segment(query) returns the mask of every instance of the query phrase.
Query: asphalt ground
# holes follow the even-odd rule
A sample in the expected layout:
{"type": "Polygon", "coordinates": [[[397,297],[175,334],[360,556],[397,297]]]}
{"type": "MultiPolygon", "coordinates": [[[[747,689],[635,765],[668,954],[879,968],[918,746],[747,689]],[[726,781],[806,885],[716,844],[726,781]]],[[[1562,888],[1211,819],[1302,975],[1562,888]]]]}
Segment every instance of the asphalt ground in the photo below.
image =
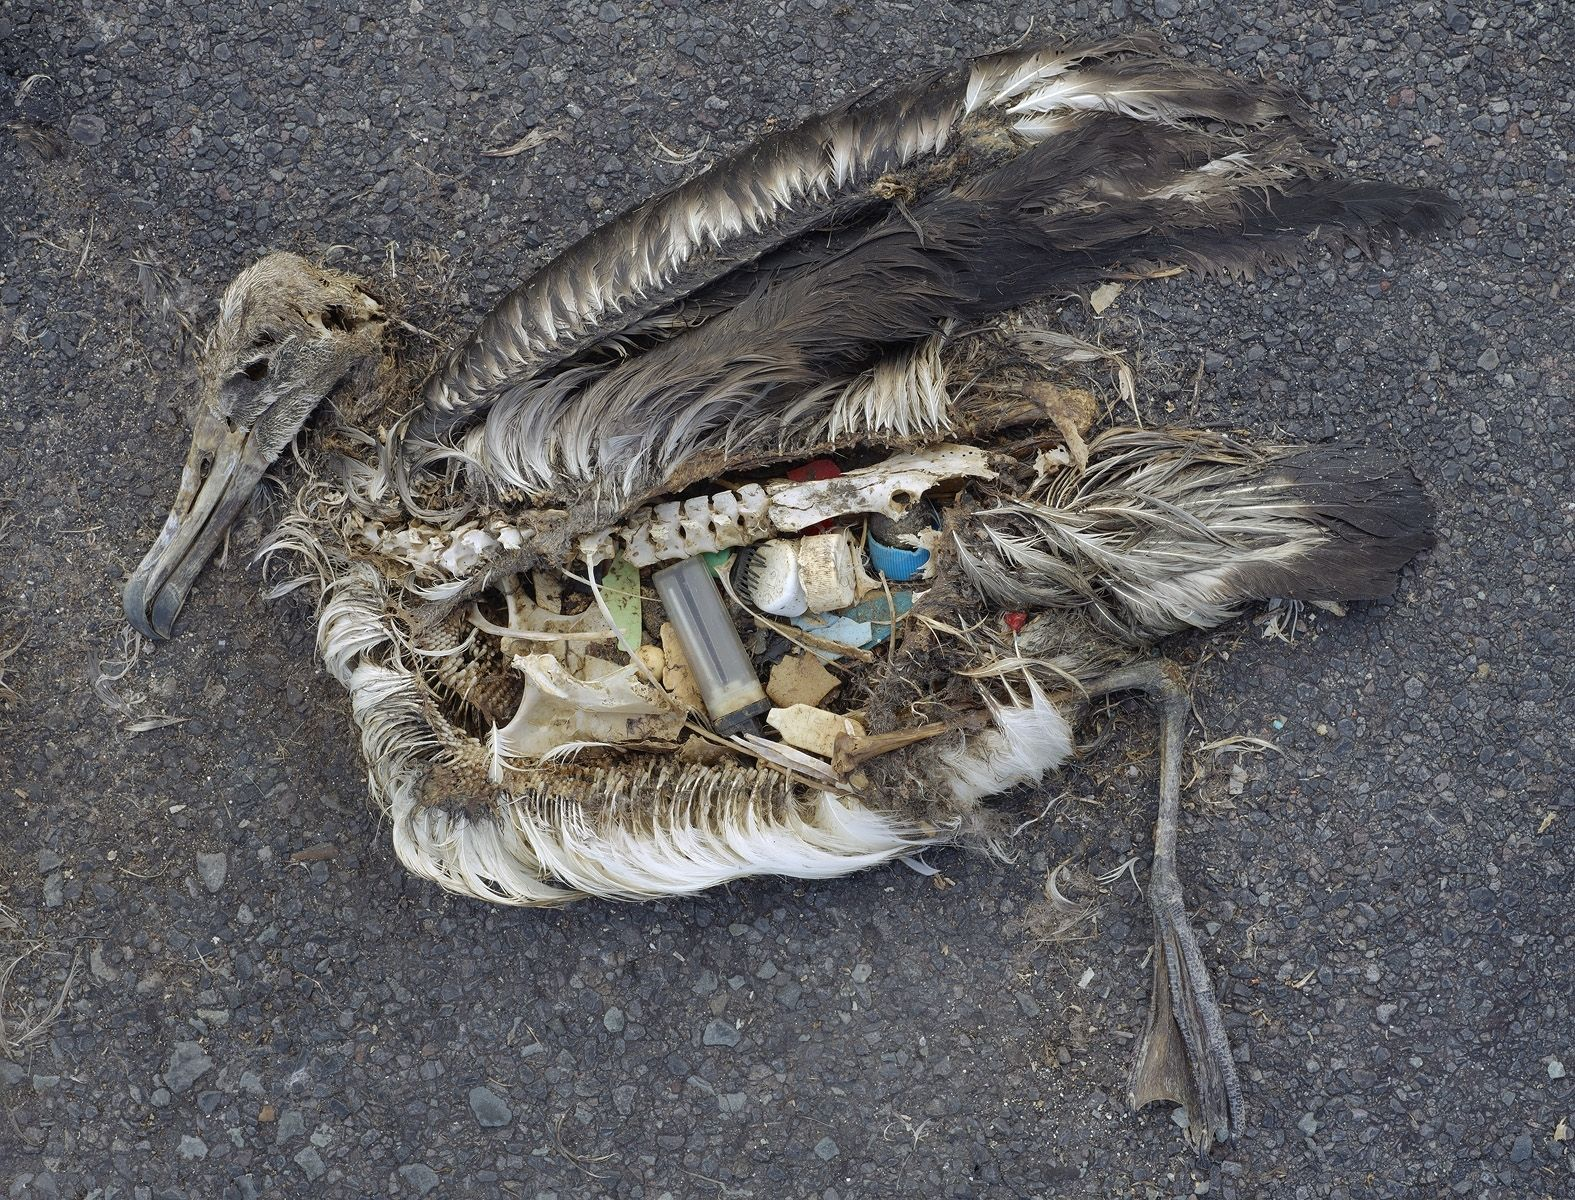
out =
{"type": "Polygon", "coordinates": [[[24,122],[0,133],[0,650],[11,697],[0,704],[0,964],[20,955],[3,1000],[8,1053],[0,1055],[0,1180],[11,1197],[443,1196],[802,1197],[967,1196],[1549,1197],[1575,1195],[1571,1148],[1571,722],[1570,199],[1572,13],[1565,4],[1201,3],[479,3],[196,5],[8,0],[0,8],[0,122],[24,122]],[[1079,767],[1013,810],[1051,815],[1021,832],[1017,863],[936,852],[934,878],[896,866],[830,884],[757,881],[684,902],[511,913],[447,897],[404,876],[369,810],[343,693],[315,667],[306,613],[265,601],[240,552],[202,577],[178,638],[110,683],[89,670],[116,645],[119,585],[162,520],[185,448],[192,368],[174,336],[177,308],[206,323],[225,281],[267,248],[293,248],[398,285],[410,321],[447,338],[555,248],[712,155],[887,78],[1047,30],[1096,35],[1135,21],[1203,61],[1288,82],[1308,97],[1353,169],[1447,186],[1468,213],[1455,235],[1368,256],[1322,256],[1249,285],[1174,280],[1127,291],[1105,318],[1108,338],[1138,348],[1148,421],[1225,423],[1295,438],[1351,437],[1402,451],[1439,507],[1438,540],[1390,601],[1286,623],[1262,611],[1226,635],[1176,646],[1197,687],[1182,869],[1243,1060],[1248,1133],[1199,1162],[1164,1109],[1124,1110],[1125,1071],[1147,998],[1149,922],[1134,878],[1091,879],[1148,850],[1154,772],[1152,723],[1135,703],[1089,731],[1106,736],[1079,767]],[[1046,947],[1033,936],[1046,870],[1066,860],[1100,908],[1087,939],[1046,947]],[[163,281],[145,305],[137,259],[163,281]],[[23,143],[42,136],[63,152],[48,162],[23,143]],[[186,722],[132,733],[157,715],[186,722]]]}

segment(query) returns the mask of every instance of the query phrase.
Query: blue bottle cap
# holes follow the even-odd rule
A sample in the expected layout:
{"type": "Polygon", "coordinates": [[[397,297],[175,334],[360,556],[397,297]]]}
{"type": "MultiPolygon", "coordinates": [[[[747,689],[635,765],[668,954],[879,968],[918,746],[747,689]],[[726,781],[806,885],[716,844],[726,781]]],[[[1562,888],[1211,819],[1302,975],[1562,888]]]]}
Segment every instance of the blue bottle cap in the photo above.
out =
{"type": "Polygon", "coordinates": [[[866,546],[872,566],[881,575],[894,582],[905,582],[915,578],[929,561],[930,553],[927,549],[915,549],[888,546],[881,542],[872,533],[867,537],[866,546]]]}

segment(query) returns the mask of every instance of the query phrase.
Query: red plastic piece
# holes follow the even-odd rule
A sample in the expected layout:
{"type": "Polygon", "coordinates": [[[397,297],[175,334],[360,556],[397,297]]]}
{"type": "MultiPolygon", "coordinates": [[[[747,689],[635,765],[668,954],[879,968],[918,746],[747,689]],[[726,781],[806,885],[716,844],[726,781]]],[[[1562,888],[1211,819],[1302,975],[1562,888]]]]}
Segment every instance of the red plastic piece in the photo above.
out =
{"type": "Polygon", "coordinates": [[[1023,611],[1014,611],[1004,614],[1003,620],[1008,629],[1015,634],[1020,633],[1027,621],[1027,614],[1023,611]]]}
{"type": "Polygon", "coordinates": [[[841,476],[843,472],[832,460],[825,458],[818,458],[791,469],[786,473],[788,479],[794,482],[805,482],[832,479],[841,476]]]}

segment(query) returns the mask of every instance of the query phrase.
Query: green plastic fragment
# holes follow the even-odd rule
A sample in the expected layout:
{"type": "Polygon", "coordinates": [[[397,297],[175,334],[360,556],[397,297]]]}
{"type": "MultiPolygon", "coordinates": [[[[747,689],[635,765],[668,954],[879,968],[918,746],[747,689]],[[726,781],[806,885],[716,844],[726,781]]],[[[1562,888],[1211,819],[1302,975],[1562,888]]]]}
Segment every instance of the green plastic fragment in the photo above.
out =
{"type": "Polygon", "coordinates": [[[732,551],[727,550],[708,552],[702,555],[708,569],[712,575],[720,577],[727,568],[732,556],[732,551]]]}
{"type": "Polygon", "coordinates": [[[613,627],[623,648],[632,655],[640,646],[642,638],[642,605],[639,569],[625,559],[617,558],[608,566],[601,579],[601,593],[613,627]]]}

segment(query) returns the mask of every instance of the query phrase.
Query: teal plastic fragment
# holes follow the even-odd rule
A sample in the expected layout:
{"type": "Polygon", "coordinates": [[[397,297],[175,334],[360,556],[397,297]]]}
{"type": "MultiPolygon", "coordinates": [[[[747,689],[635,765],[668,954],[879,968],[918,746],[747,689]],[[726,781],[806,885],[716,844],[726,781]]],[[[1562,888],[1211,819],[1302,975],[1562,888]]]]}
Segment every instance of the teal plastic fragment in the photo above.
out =
{"type": "MultiPolygon", "coordinates": [[[[890,604],[885,596],[875,597],[833,614],[806,613],[791,620],[795,626],[822,639],[865,650],[889,639],[894,616],[899,618],[911,610],[914,600],[912,592],[900,591],[892,593],[890,604]]],[[[810,648],[822,661],[829,661],[839,656],[831,652],[810,648]]]]}

